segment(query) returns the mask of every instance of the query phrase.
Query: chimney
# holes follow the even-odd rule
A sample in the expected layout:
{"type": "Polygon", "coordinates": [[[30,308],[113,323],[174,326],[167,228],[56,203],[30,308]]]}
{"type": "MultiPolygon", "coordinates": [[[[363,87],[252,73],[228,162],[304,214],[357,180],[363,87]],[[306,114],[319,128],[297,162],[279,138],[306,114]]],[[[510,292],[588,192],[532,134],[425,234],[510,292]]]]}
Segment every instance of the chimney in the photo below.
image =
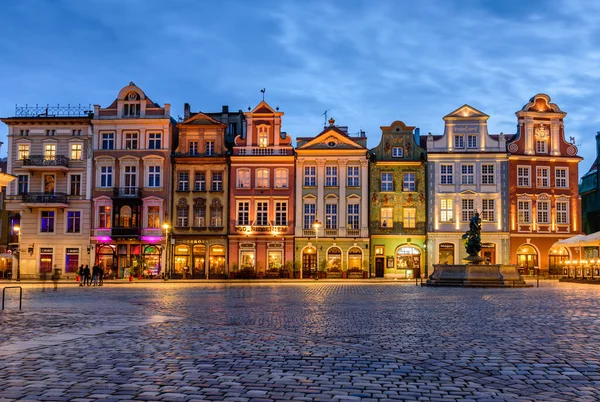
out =
{"type": "Polygon", "coordinates": [[[229,110],[228,105],[223,105],[222,108],[222,114],[228,114],[229,112],[229,110]]]}
{"type": "Polygon", "coordinates": [[[190,104],[188,103],[184,103],[184,120],[186,120],[190,118],[190,104]]]}

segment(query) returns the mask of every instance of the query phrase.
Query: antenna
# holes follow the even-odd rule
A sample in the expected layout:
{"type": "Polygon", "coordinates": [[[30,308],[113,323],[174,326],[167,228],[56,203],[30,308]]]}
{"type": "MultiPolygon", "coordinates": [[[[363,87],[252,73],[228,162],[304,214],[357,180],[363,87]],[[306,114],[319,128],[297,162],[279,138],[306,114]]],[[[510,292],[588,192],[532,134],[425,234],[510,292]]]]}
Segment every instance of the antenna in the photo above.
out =
{"type": "Polygon", "coordinates": [[[332,109],[329,109],[325,111],[322,115],[324,115],[324,126],[327,126],[327,113],[332,109]]]}
{"type": "Polygon", "coordinates": [[[262,100],[264,101],[265,94],[266,90],[266,88],[262,88],[260,92],[262,93],[262,100]]]}

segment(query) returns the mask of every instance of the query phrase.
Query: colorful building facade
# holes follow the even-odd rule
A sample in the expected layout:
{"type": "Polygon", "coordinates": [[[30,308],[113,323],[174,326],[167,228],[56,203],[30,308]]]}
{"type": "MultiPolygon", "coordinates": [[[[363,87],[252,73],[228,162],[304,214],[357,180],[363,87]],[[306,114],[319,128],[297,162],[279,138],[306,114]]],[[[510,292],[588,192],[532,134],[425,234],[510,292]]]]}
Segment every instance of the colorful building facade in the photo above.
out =
{"type": "MultiPolygon", "coordinates": [[[[7,188],[6,209],[12,213],[9,219],[11,242],[19,258],[19,274],[22,279],[31,279],[52,275],[58,270],[63,278],[74,278],[80,265],[90,264],[90,214],[92,154],[91,149],[92,126],[89,107],[17,107],[15,117],[1,119],[8,125],[8,151],[7,170],[17,178],[7,188]]],[[[13,280],[17,276],[13,269],[13,280]]]]}
{"type": "Polygon", "coordinates": [[[302,278],[316,277],[317,275],[335,278],[369,277],[370,271],[368,213],[368,155],[365,136],[352,137],[348,134],[347,127],[334,126],[335,120],[329,119],[330,125],[315,137],[297,138],[296,191],[296,252],[295,256],[302,278]],[[315,221],[320,222],[319,227],[314,226],[315,221]]]}
{"type": "Polygon", "coordinates": [[[381,126],[382,136],[378,146],[370,150],[371,157],[370,170],[370,220],[369,227],[371,240],[370,244],[371,263],[376,277],[397,278],[412,278],[426,275],[426,225],[427,219],[426,196],[426,154],[424,149],[420,147],[420,136],[414,126],[406,126],[402,121],[395,121],[389,126],[381,126]]]}
{"type": "Polygon", "coordinates": [[[480,254],[488,264],[508,264],[510,259],[509,254],[510,241],[508,211],[508,162],[506,150],[506,137],[502,134],[495,136],[488,134],[487,123],[489,116],[468,105],[464,105],[444,117],[445,125],[444,135],[439,136],[427,135],[428,238],[427,245],[429,272],[433,272],[432,264],[463,264],[462,260],[467,257],[462,237],[469,228],[469,220],[478,212],[481,220],[481,233],[482,249],[480,254]]]}
{"type": "Polygon", "coordinates": [[[165,261],[166,234],[163,228],[163,223],[173,224],[168,208],[172,190],[168,180],[171,176],[170,156],[173,121],[170,117],[170,104],[161,106],[154,102],[135,84],[131,83],[120,91],[112,104],[105,108],[94,104],[93,133],[94,165],[92,177],[93,188],[92,219],[92,243],[94,247],[94,263],[101,265],[113,277],[122,277],[132,275],[158,276],[164,274],[165,261]]]}
{"type": "Polygon", "coordinates": [[[294,249],[294,198],[295,158],[290,136],[281,130],[283,112],[272,108],[263,100],[252,110],[245,114],[246,127],[244,135],[240,135],[235,138],[230,163],[229,230],[229,271],[231,277],[275,277],[288,276],[293,273],[294,249]]]}
{"type": "Polygon", "coordinates": [[[523,274],[534,274],[538,268],[544,274],[563,275],[562,261],[580,258],[577,251],[555,246],[556,241],[581,233],[581,203],[578,190],[578,165],[582,158],[577,155],[577,146],[565,140],[564,119],[566,115],[546,94],[537,94],[520,110],[516,113],[518,121],[518,131],[515,137],[507,146],[509,154],[510,232],[510,262],[517,265],[523,274]]]}
{"type": "Polygon", "coordinates": [[[171,181],[173,188],[173,199],[171,215],[173,219],[173,257],[169,260],[173,267],[172,278],[225,278],[226,274],[228,241],[227,236],[227,224],[229,177],[225,132],[229,126],[203,113],[186,113],[187,119],[177,125],[177,143],[171,158],[173,165],[173,176],[171,181]]]}

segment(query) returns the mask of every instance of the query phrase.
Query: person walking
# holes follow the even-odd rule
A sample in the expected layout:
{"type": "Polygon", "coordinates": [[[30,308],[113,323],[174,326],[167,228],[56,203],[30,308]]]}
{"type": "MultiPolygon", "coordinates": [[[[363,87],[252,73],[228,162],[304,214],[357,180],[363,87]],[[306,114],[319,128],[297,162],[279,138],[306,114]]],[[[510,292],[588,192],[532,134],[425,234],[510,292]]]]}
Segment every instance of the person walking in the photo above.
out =
{"type": "Polygon", "coordinates": [[[96,265],[94,265],[92,269],[92,286],[98,286],[98,273],[99,267],[96,265]]]}
{"type": "Polygon", "coordinates": [[[104,269],[102,265],[101,264],[98,268],[99,274],[99,286],[103,286],[104,273],[104,269]]]}
{"type": "Polygon", "coordinates": [[[83,286],[84,278],[84,268],[83,263],[79,268],[78,272],[79,280],[79,286],[83,286]]]}
{"type": "Polygon", "coordinates": [[[86,265],[84,269],[84,275],[83,273],[84,279],[83,285],[86,286],[90,286],[91,284],[90,270],[88,265],[86,265]]]}

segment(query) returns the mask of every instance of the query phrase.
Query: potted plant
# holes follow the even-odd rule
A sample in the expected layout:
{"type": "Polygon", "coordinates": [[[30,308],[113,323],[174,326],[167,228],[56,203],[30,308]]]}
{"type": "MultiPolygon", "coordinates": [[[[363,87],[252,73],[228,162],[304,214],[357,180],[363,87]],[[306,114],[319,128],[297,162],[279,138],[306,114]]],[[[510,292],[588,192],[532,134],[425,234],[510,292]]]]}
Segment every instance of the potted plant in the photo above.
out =
{"type": "Polygon", "coordinates": [[[294,268],[294,264],[293,262],[288,260],[289,261],[286,261],[283,270],[282,268],[281,277],[284,278],[293,278],[294,268]]]}
{"type": "Polygon", "coordinates": [[[233,262],[231,266],[231,270],[229,273],[229,279],[235,279],[235,278],[238,273],[239,266],[238,263],[234,262],[233,262]]]}
{"type": "Polygon", "coordinates": [[[318,264],[318,276],[320,279],[324,279],[327,278],[327,264],[325,260],[321,260],[318,264]]]}

